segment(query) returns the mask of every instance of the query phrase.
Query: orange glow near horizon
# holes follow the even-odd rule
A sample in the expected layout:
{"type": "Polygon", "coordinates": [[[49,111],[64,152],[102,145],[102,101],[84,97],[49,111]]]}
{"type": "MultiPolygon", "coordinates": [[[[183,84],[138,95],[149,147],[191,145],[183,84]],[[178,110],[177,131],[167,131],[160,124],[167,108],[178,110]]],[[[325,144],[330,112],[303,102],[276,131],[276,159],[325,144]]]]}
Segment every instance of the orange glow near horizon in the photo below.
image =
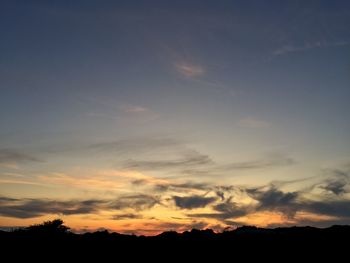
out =
{"type": "MultiPolygon", "coordinates": [[[[180,219],[175,216],[171,217],[164,217],[164,210],[156,211],[156,208],[153,215],[163,215],[163,220],[155,217],[116,220],[106,219],[108,213],[101,215],[87,215],[83,216],[79,215],[65,216],[61,216],[47,215],[36,218],[26,219],[17,219],[4,217],[0,217],[0,222],[3,227],[21,227],[35,224],[39,224],[45,221],[52,220],[56,218],[60,218],[64,220],[66,226],[69,226],[73,232],[81,233],[82,232],[91,232],[105,229],[111,232],[142,235],[155,235],[170,230],[180,232],[187,231],[196,228],[196,223],[201,222],[201,229],[212,229],[216,232],[220,232],[228,227],[218,220],[213,219],[199,220],[194,221],[188,218],[180,219]]],[[[279,213],[271,212],[257,212],[233,220],[238,224],[232,226],[231,229],[243,225],[253,225],[258,227],[281,226],[289,226],[298,225],[298,221],[303,220],[315,221],[316,222],[332,220],[337,219],[333,217],[315,214],[303,212],[298,213],[293,219],[287,218],[279,213]]],[[[167,211],[171,214],[175,215],[172,211],[167,211]]]]}

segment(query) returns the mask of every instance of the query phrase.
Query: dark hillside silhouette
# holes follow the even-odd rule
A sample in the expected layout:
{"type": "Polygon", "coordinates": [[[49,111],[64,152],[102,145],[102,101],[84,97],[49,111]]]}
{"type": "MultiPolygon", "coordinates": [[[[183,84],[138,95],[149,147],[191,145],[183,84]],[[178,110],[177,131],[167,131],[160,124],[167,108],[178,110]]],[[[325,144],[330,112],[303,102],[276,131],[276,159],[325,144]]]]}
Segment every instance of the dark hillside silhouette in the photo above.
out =
{"type": "Polygon", "coordinates": [[[155,256],[163,253],[175,256],[183,254],[204,258],[208,256],[225,257],[231,253],[238,257],[253,258],[259,256],[264,257],[268,256],[275,257],[280,253],[288,253],[288,257],[295,257],[299,255],[314,257],[321,256],[330,256],[334,259],[346,254],[350,239],[350,226],[334,226],[322,229],[313,227],[295,227],[268,229],[246,226],[240,227],[234,230],[216,233],[209,229],[205,230],[199,230],[195,229],[179,233],[173,231],[165,232],[155,236],[145,236],[127,235],[105,231],[99,231],[90,233],[78,234],[69,231],[69,227],[65,226],[62,220],[56,219],[42,224],[30,226],[26,228],[14,230],[10,232],[0,231],[0,241],[5,251],[26,251],[26,255],[37,255],[41,253],[53,253],[58,256],[74,253],[82,257],[90,255],[110,256],[117,255],[128,255],[133,258],[155,256]]]}

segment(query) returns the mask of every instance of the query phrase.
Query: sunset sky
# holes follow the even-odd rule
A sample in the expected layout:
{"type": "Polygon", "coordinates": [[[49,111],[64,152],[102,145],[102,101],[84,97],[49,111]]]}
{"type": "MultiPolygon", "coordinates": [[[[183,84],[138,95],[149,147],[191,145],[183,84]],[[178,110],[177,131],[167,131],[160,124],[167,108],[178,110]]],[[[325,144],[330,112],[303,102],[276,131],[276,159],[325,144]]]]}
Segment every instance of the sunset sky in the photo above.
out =
{"type": "Polygon", "coordinates": [[[254,225],[265,227],[308,225],[323,227],[335,224],[350,224],[350,1],[333,0],[307,1],[259,1],[199,0],[163,1],[3,0],[0,4],[0,225],[2,229],[32,224],[60,217],[76,232],[106,229],[123,233],[154,234],[168,230],[184,231],[192,228],[221,230],[244,225],[254,225]]]}

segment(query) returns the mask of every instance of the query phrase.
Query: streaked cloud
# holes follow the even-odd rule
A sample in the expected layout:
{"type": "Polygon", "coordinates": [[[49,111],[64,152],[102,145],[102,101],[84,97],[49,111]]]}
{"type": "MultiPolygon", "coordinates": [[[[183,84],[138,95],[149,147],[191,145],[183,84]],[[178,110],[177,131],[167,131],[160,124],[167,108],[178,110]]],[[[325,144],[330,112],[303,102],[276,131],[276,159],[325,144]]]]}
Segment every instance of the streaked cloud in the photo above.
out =
{"type": "Polygon", "coordinates": [[[42,216],[42,215],[53,214],[71,215],[78,214],[86,214],[93,213],[97,212],[100,206],[105,204],[105,201],[97,200],[90,200],[78,201],[74,200],[68,201],[58,201],[47,199],[18,199],[2,197],[0,200],[0,214],[3,216],[18,218],[32,218],[42,216]]]}
{"type": "Polygon", "coordinates": [[[117,214],[112,216],[112,219],[115,220],[126,220],[135,219],[139,219],[144,218],[139,214],[128,213],[126,214],[117,214]]]}
{"type": "Polygon", "coordinates": [[[19,218],[33,218],[45,215],[68,215],[91,214],[97,214],[102,211],[115,211],[127,209],[131,209],[137,211],[150,209],[159,203],[159,198],[155,196],[143,194],[135,195],[120,196],[115,199],[102,199],[70,200],[37,199],[31,198],[18,198],[0,197],[0,215],[8,217],[19,218]]]}
{"type": "MultiPolygon", "coordinates": [[[[333,220],[333,222],[350,222],[350,200],[346,199],[334,199],[329,200],[325,199],[317,200],[307,199],[302,191],[285,192],[273,187],[264,187],[260,188],[241,188],[255,201],[248,204],[241,204],[233,201],[234,196],[232,195],[222,202],[212,205],[213,212],[187,214],[187,216],[192,218],[215,219],[220,221],[228,225],[233,224],[235,225],[246,222],[252,222],[251,216],[261,216],[264,221],[274,222],[273,218],[267,219],[265,214],[273,213],[277,220],[281,224],[287,224],[291,223],[295,224],[302,223],[304,219],[303,215],[308,214],[309,221],[313,219],[312,224],[322,223],[323,217],[326,220],[333,220]]],[[[256,225],[259,221],[254,220],[256,225]]]]}
{"type": "Polygon", "coordinates": [[[124,152],[134,154],[140,152],[142,153],[157,150],[168,149],[166,150],[173,149],[185,148],[185,142],[181,141],[181,140],[163,136],[146,136],[144,137],[138,137],[113,141],[102,142],[89,145],[88,148],[93,150],[106,151],[111,151],[120,153],[124,152]]]}
{"type": "Polygon", "coordinates": [[[145,106],[141,105],[137,105],[125,103],[119,103],[108,98],[98,98],[100,99],[92,98],[87,99],[82,101],[92,105],[91,106],[92,110],[87,112],[86,116],[90,118],[94,118],[110,120],[126,123],[142,123],[152,121],[158,119],[160,116],[160,114],[149,108],[145,106]]]}
{"type": "Polygon", "coordinates": [[[271,154],[273,155],[268,155],[265,157],[261,159],[249,161],[232,163],[227,165],[223,166],[223,169],[236,170],[260,169],[276,167],[292,165],[296,163],[296,161],[292,158],[288,156],[281,154],[271,154]]]}
{"type": "Polygon", "coordinates": [[[167,183],[168,181],[164,179],[161,179],[146,175],[136,171],[103,170],[89,171],[82,169],[78,169],[77,171],[73,171],[69,174],[63,173],[52,173],[38,176],[38,182],[43,183],[55,185],[62,185],[70,187],[74,187],[78,188],[87,189],[114,190],[123,189],[130,185],[139,180],[143,182],[143,184],[150,184],[154,185],[167,183]],[[86,174],[88,175],[80,175],[80,173],[86,174]]]}
{"type": "Polygon", "coordinates": [[[327,180],[323,186],[320,187],[330,192],[336,195],[341,195],[347,193],[348,190],[347,189],[349,185],[349,178],[334,178],[327,180]]]}
{"type": "Polygon", "coordinates": [[[238,162],[233,162],[224,164],[208,163],[208,165],[203,167],[199,166],[195,167],[189,167],[186,169],[181,170],[181,173],[185,175],[197,177],[205,177],[216,176],[221,177],[227,175],[227,172],[238,170],[244,171],[245,170],[270,169],[288,166],[296,164],[297,162],[295,159],[285,154],[277,153],[267,154],[258,159],[251,160],[238,162]]]}
{"type": "Polygon", "coordinates": [[[34,182],[29,180],[13,179],[0,179],[0,184],[10,184],[27,185],[37,185],[42,186],[46,185],[44,183],[34,182]]]}
{"type": "Polygon", "coordinates": [[[111,203],[111,207],[115,209],[120,210],[128,208],[133,209],[137,211],[149,209],[160,203],[160,197],[152,195],[144,194],[136,194],[138,195],[133,195],[123,196],[119,198],[115,201],[111,203]]]}
{"type": "Polygon", "coordinates": [[[17,165],[20,164],[34,162],[42,162],[44,161],[35,156],[19,150],[15,149],[3,148],[4,149],[0,149],[0,166],[10,168],[17,168],[17,165]]]}
{"type": "Polygon", "coordinates": [[[350,167],[344,166],[346,167],[341,167],[334,169],[326,169],[326,174],[329,175],[327,179],[322,182],[319,186],[320,188],[325,190],[329,193],[339,196],[343,195],[349,192],[350,192],[350,167]]]}
{"type": "Polygon", "coordinates": [[[50,174],[42,175],[38,176],[38,180],[43,183],[55,185],[61,185],[86,189],[119,189],[127,185],[122,180],[118,180],[118,178],[114,178],[109,175],[102,175],[97,174],[96,176],[83,176],[71,175],[63,173],[52,173],[50,174]]]}
{"type": "Polygon", "coordinates": [[[270,189],[264,190],[258,188],[254,189],[247,189],[247,192],[251,197],[259,202],[258,206],[255,209],[259,211],[260,210],[278,211],[289,217],[293,217],[298,210],[303,209],[299,205],[298,201],[299,193],[297,192],[289,192],[285,193],[275,187],[271,187],[270,189]]]}
{"type": "Polygon", "coordinates": [[[178,62],[180,63],[176,63],[175,66],[176,70],[182,75],[189,78],[194,78],[199,77],[205,74],[206,71],[205,70],[202,66],[185,62],[178,62]]]}
{"type": "Polygon", "coordinates": [[[303,203],[301,209],[318,214],[333,216],[334,216],[341,219],[347,219],[348,222],[350,222],[350,200],[331,200],[327,201],[311,201],[303,203]]]}
{"type": "Polygon", "coordinates": [[[301,52],[314,49],[321,48],[336,47],[341,46],[345,46],[350,44],[350,41],[340,41],[332,42],[319,41],[315,42],[308,42],[303,45],[299,45],[299,46],[291,44],[283,46],[273,51],[273,55],[278,56],[288,54],[288,53],[301,52]]]}
{"type": "Polygon", "coordinates": [[[137,105],[124,104],[118,106],[118,117],[119,121],[128,122],[126,123],[130,122],[143,123],[153,121],[159,118],[160,114],[156,112],[149,108],[143,106],[137,105]]]}
{"type": "Polygon", "coordinates": [[[172,197],[177,207],[183,209],[189,209],[202,208],[207,206],[207,205],[216,201],[216,198],[214,197],[207,197],[196,195],[192,195],[194,196],[184,196],[186,197],[174,196],[172,197]]]}
{"type": "Polygon", "coordinates": [[[186,183],[173,183],[169,182],[167,183],[163,183],[154,185],[154,190],[158,192],[163,192],[170,191],[179,192],[198,191],[208,191],[213,187],[208,184],[204,183],[184,182],[186,183]]]}
{"type": "Polygon", "coordinates": [[[248,117],[246,118],[240,119],[238,122],[238,124],[240,127],[247,128],[257,129],[262,128],[267,128],[271,126],[272,125],[268,122],[264,120],[259,119],[252,117],[248,117]]]}
{"type": "Polygon", "coordinates": [[[241,206],[236,203],[232,201],[232,196],[225,201],[215,205],[213,208],[214,211],[210,213],[203,213],[187,214],[188,216],[193,217],[205,218],[221,220],[221,221],[226,222],[227,219],[238,218],[246,215],[255,210],[251,208],[243,205],[241,205],[241,206]]]}
{"type": "Polygon", "coordinates": [[[185,167],[201,166],[211,164],[213,163],[209,156],[201,154],[195,151],[190,151],[192,152],[187,153],[183,158],[167,160],[128,160],[124,162],[123,166],[128,169],[154,170],[173,169],[181,169],[185,167]]]}
{"type": "Polygon", "coordinates": [[[147,113],[151,112],[151,110],[147,108],[142,106],[132,105],[121,105],[123,106],[119,106],[119,107],[122,111],[126,113],[141,114],[147,113]]]}

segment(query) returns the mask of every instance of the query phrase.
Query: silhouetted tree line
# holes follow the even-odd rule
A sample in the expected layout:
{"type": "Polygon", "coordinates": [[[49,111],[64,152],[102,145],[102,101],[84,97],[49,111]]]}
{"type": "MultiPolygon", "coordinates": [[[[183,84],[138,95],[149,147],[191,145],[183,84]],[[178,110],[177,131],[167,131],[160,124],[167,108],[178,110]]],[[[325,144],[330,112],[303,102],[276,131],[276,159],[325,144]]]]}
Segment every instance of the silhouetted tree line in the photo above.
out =
{"type": "Polygon", "coordinates": [[[44,223],[10,231],[0,231],[0,243],[4,251],[14,249],[20,251],[29,251],[32,255],[37,249],[39,254],[50,251],[62,256],[60,253],[79,253],[83,257],[95,252],[113,256],[117,251],[119,255],[135,251],[128,255],[133,258],[162,253],[175,256],[183,253],[187,255],[197,255],[203,257],[212,253],[219,257],[233,253],[237,256],[241,256],[249,250],[249,254],[244,254],[246,258],[266,255],[280,253],[288,253],[288,257],[299,255],[325,256],[331,254],[335,258],[343,253],[347,255],[350,238],[350,225],[336,225],[328,228],[302,227],[285,227],[270,229],[260,228],[253,226],[245,226],[232,230],[216,233],[211,229],[201,230],[195,229],[181,233],[173,231],[164,232],[155,236],[144,236],[128,235],[103,231],[98,231],[90,233],[77,234],[70,231],[70,228],[64,225],[61,219],[44,222],[44,223]]]}

